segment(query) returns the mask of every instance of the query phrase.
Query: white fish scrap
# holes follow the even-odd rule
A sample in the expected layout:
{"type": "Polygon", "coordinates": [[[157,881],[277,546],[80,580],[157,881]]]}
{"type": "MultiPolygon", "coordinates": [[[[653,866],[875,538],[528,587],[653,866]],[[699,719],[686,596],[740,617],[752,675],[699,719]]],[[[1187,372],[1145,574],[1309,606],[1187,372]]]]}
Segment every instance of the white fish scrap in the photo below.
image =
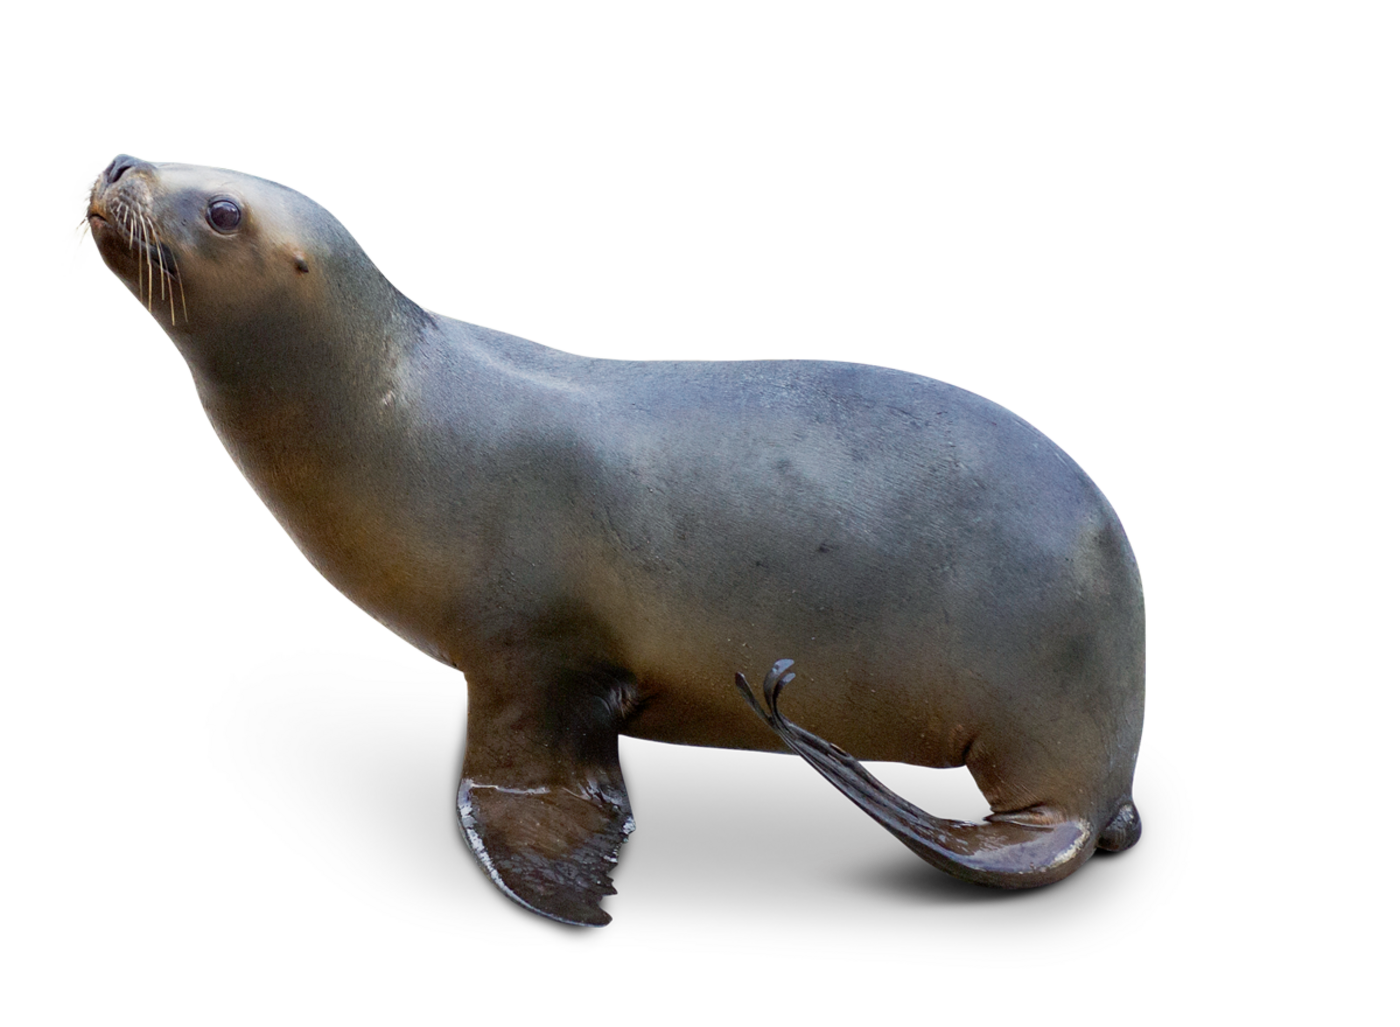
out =
{"type": "Polygon", "coordinates": [[[73,250],[73,259],[69,260],[69,274],[83,266],[92,252],[92,230],[87,223],[87,205],[92,196],[92,189],[97,183],[97,177],[106,166],[106,161],[93,161],[73,185],[73,192],[69,193],[69,206],[73,208],[73,219],[63,240],[68,249],[73,250]]]}

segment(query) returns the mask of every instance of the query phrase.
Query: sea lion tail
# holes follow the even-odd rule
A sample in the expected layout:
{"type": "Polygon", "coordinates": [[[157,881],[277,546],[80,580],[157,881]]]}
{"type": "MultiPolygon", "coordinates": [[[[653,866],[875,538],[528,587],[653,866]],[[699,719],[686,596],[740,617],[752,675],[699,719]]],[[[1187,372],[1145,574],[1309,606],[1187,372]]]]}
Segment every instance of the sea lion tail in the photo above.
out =
{"type": "Polygon", "coordinates": [[[1108,852],[1119,852],[1132,846],[1140,839],[1142,830],[1141,819],[1134,802],[1130,799],[1121,805],[1100,834],[1097,844],[1097,849],[1108,852]]]}

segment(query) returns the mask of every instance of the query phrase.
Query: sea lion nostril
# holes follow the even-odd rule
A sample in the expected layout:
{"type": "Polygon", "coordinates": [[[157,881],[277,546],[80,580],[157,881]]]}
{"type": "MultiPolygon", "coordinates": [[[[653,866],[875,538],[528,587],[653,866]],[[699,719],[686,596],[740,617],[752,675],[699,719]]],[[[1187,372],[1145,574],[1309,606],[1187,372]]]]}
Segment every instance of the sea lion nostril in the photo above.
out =
{"type": "Polygon", "coordinates": [[[119,179],[137,165],[140,159],[131,154],[119,154],[112,158],[112,163],[106,166],[106,179],[109,185],[119,179]]]}

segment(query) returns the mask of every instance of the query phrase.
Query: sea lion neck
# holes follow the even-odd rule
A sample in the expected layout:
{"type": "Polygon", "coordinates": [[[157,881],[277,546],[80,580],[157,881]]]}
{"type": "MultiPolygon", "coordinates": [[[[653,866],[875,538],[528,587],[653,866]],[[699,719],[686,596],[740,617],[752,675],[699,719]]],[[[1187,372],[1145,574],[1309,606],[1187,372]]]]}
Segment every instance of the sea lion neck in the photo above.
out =
{"type": "Polygon", "coordinates": [[[258,308],[236,326],[208,326],[193,332],[169,331],[187,362],[204,407],[218,427],[224,422],[299,411],[305,428],[318,434],[341,429],[362,416],[392,385],[395,370],[412,354],[422,336],[436,332],[434,318],[400,293],[370,266],[367,274],[329,284],[309,304],[303,296],[262,297],[258,308]]]}

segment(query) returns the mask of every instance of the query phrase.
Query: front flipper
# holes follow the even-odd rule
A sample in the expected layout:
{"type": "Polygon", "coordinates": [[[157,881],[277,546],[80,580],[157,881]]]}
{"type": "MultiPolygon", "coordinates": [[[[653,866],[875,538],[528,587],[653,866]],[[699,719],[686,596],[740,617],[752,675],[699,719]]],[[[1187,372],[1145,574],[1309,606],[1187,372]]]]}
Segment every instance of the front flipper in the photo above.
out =
{"type": "Polygon", "coordinates": [[[603,896],[616,893],[609,876],[620,846],[635,826],[618,770],[619,788],[593,786],[582,788],[543,785],[519,788],[462,778],[457,808],[462,832],[484,870],[504,893],[533,911],[567,924],[602,927],[612,919],[599,905],[603,896]]]}
{"type": "Polygon", "coordinates": [[[980,823],[948,820],[931,815],[889,790],[863,768],[858,760],[844,750],[789,721],[778,710],[777,702],[784,686],[793,680],[791,660],[780,660],[769,671],[762,688],[767,710],[761,705],[742,674],[736,674],[736,685],[745,699],[785,743],[847,797],[924,860],[957,877],[981,884],[1013,889],[1034,887],[1058,881],[1078,867],[1090,855],[1092,830],[1088,822],[1046,809],[997,814],[980,823]]]}
{"type": "Polygon", "coordinates": [[[602,926],[612,918],[599,907],[602,897],[616,893],[610,878],[620,846],[634,826],[618,756],[618,729],[632,706],[633,685],[626,673],[602,661],[566,660],[528,648],[512,664],[480,669],[469,685],[467,747],[458,799],[459,822],[465,839],[488,876],[509,897],[537,913],[568,924],[602,926]]]}

